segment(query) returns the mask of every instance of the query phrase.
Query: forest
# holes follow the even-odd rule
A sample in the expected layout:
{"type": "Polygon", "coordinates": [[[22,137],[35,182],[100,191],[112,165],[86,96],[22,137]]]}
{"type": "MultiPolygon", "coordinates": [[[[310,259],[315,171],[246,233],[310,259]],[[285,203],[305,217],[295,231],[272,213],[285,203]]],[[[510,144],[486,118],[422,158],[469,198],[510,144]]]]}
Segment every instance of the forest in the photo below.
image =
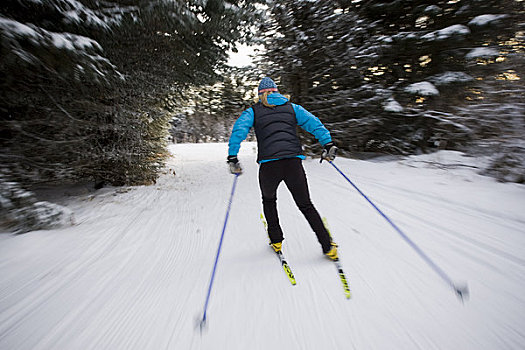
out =
{"type": "MultiPolygon", "coordinates": [[[[345,157],[405,156],[449,149],[487,158],[487,166],[478,172],[505,182],[525,183],[525,85],[525,0],[327,0],[321,1],[299,0],[161,0],[157,1],[135,0],[113,1],[85,0],[2,0],[0,14],[0,225],[22,232],[54,223],[66,209],[49,202],[39,201],[33,191],[41,186],[90,182],[93,187],[154,184],[168,156],[167,145],[174,142],[227,142],[232,126],[239,114],[253,103],[260,78],[270,75],[282,91],[322,120],[345,157]],[[228,55],[241,44],[258,46],[251,65],[243,67],[227,66],[228,55]]],[[[306,154],[319,154],[320,148],[310,135],[302,134],[306,154]]]]}

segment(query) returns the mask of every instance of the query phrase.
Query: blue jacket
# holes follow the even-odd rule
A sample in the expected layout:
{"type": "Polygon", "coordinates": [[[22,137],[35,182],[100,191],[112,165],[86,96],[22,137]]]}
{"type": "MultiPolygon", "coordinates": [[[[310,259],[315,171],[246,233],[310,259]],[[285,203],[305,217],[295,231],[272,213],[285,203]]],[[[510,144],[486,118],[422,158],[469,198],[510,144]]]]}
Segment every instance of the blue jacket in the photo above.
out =
{"type": "MultiPolygon", "coordinates": [[[[302,107],[302,106],[291,103],[296,116],[297,123],[301,128],[310,133],[324,146],[326,144],[332,141],[329,131],[324,126],[319,119],[302,107]]],[[[242,113],[235,123],[229,141],[229,155],[236,156],[240,148],[241,142],[245,140],[254,124],[254,113],[252,107],[242,112],[242,113]]],[[[268,103],[276,105],[282,105],[289,101],[288,99],[279,93],[274,93],[268,96],[268,103]]],[[[303,155],[298,157],[304,159],[303,155]]],[[[271,159],[275,161],[279,159],[271,159]]]]}

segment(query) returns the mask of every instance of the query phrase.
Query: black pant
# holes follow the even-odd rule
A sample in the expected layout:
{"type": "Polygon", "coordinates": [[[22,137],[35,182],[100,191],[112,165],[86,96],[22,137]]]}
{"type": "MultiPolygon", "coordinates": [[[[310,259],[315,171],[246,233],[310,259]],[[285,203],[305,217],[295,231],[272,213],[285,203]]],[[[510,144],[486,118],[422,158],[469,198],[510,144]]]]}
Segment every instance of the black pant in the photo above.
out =
{"type": "Polygon", "coordinates": [[[300,158],[291,158],[261,163],[259,170],[259,180],[262,196],[264,214],[267,221],[269,238],[272,243],[280,242],[284,239],[282,230],[280,226],[279,221],[276,204],[277,199],[276,194],[278,186],[283,180],[291,193],[296,204],[307,220],[315,233],[324,253],[329,251],[331,247],[331,240],[319,214],[311,202],[305,173],[300,158]]]}

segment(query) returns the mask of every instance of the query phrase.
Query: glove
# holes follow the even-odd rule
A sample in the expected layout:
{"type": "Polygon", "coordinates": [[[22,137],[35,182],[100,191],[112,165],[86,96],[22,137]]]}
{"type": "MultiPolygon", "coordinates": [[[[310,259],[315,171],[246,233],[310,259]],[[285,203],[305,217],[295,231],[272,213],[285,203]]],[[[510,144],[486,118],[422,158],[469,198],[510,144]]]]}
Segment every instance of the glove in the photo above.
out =
{"type": "Polygon", "coordinates": [[[230,170],[231,173],[234,174],[238,175],[242,174],[242,169],[241,167],[238,159],[237,156],[235,156],[229,155],[227,158],[227,162],[229,166],[230,170]]]}
{"type": "Polygon", "coordinates": [[[322,153],[320,162],[322,162],[323,159],[325,159],[329,161],[333,161],[335,159],[336,155],[338,149],[333,142],[328,142],[330,143],[325,144],[322,153]]]}

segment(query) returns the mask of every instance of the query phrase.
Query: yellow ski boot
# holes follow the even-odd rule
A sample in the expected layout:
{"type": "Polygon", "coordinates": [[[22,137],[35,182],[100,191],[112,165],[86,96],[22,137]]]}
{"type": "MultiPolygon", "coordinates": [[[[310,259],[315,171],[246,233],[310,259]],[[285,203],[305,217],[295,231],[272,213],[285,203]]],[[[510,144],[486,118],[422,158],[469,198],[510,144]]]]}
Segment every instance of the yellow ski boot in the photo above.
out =
{"type": "Polygon", "coordinates": [[[282,248],[282,242],[279,242],[275,243],[270,243],[271,247],[273,248],[276,253],[280,253],[282,248]]]}
{"type": "Polygon", "coordinates": [[[325,254],[328,258],[335,261],[336,260],[338,260],[337,244],[336,244],[332,242],[331,243],[332,246],[330,250],[326,253],[325,254]]]}

